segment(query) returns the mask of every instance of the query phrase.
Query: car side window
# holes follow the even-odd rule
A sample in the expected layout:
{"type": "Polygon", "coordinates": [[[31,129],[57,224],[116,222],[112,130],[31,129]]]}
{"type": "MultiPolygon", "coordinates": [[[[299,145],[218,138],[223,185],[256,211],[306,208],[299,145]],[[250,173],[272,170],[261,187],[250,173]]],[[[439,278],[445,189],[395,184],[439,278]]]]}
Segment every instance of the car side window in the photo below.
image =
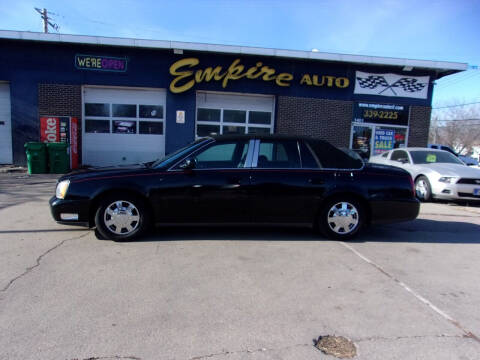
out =
{"type": "Polygon", "coordinates": [[[297,142],[292,140],[287,140],[283,141],[261,141],[260,144],[257,163],[257,168],[299,168],[301,167],[298,149],[297,142]]]}
{"type": "Polygon", "coordinates": [[[301,156],[302,168],[313,168],[311,169],[319,168],[319,165],[312,152],[307,145],[303,142],[299,142],[300,146],[300,152],[301,156]]]}
{"type": "Polygon", "coordinates": [[[409,159],[407,152],[403,150],[394,150],[392,154],[390,159],[396,161],[404,163],[408,163],[410,162],[409,159]]]}
{"type": "Polygon", "coordinates": [[[384,152],[382,155],[383,158],[387,158],[389,153],[388,152],[384,152]]]}
{"type": "Polygon", "coordinates": [[[215,143],[204,150],[196,154],[193,158],[195,162],[195,168],[198,169],[225,168],[234,168],[243,167],[245,161],[248,148],[248,143],[245,141],[240,141],[236,142],[229,142],[215,143]]]}

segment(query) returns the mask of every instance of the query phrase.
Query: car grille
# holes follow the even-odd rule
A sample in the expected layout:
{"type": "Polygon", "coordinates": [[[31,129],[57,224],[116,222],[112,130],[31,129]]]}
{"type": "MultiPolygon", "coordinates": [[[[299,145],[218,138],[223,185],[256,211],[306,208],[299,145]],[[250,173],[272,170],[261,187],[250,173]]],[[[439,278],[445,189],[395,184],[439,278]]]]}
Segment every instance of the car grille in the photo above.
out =
{"type": "Polygon", "coordinates": [[[480,199],[480,195],[473,195],[472,193],[468,193],[460,192],[458,194],[459,197],[463,197],[478,198],[480,199]]]}
{"type": "Polygon", "coordinates": [[[473,178],[460,178],[457,182],[457,184],[469,184],[480,185],[480,178],[477,179],[473,178]]]}

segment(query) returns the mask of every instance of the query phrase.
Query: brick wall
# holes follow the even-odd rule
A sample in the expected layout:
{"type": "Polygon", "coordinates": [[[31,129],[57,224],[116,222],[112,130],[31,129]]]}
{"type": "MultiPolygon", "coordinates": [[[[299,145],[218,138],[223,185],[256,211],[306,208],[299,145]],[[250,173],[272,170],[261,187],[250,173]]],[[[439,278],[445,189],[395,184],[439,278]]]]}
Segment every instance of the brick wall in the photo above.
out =
{"type": "Polygon", "coordinates": [[[277,101],[277,108],[276,133],[287,135],[306,135],[320,138],[328,141],[336,146],[349,147],[353,107],[353,102],[347,101],[306,98],[278,96],[277,101]]]}
{"type": "Polygon", "coordinates": [[[82,129],[82,120],[81,122],[82,110],[81,85],[47,84],[38,84],[38,103],[39,117],[44,116],[64,116],[77,117],[78,121],[78,131],[79,137],[78,141],[79,153],[79,161],[81,164],[81,147],[82,143],[81,139],[82,129]]]}
{"type": "Polygon", "coordinates": [[[430,125],[431,107],[415,106],[411,106],[410,111],[409,127],[409,131],[408,146],[413,147],[423,147],[427,146],[430,125]]]}

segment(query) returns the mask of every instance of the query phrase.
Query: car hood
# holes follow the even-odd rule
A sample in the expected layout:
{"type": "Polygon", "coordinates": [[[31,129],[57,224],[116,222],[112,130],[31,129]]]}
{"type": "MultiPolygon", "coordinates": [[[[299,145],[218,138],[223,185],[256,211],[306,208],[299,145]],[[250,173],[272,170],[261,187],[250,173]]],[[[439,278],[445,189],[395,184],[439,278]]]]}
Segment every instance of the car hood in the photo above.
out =
{"type": "Polygon", "coordinates": [[[457,164],[435,163],[430,164],[426,164],[418,165],[419,167],[423,167],[434,171],[444,176],[450,176],[455,177],[455,176],[471,178],[480,178],[480,170],[478,169],[472,168],[466,165],[457,164]]]}
{"type": "Polygon", "coordinates": [[[90,178],[101,177],[105,176],[127,174],[131,173],[142,172],[148,170],[148,163],[144,164],[134,164],[113,166],[101,167],[86,167],[79,169],[73,171],[69,173],[62,176],[58,181],[67,180],[74,181],[76,180],[90,178]]]}

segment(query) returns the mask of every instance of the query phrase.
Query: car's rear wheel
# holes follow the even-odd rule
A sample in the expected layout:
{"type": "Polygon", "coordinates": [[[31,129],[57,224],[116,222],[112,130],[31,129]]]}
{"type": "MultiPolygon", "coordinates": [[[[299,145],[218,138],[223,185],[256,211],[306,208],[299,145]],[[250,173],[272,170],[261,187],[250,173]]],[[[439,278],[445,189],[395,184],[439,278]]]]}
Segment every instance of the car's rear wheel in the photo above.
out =
{"type": "Polygon", "coordinates": [[[98,231],[104,238],[116,241],[127,241],[142,235],[148,227],[149,221],[149,216],[144,201],[138,197],[132,196],[125,196],[119,195],[117,196],[109,196],[101,200],[95,216],[95,223],[98,231]]]}
{"type": "Polygon", "coordinates": [[[365,212],[361,203],[353,198],[339,198],[331,199],[325,203],[320,214],[319,223],[320,229],[325,236],[330,239],[343,240],[349,240],[356,236],[365,222],[365,212]]]}
{"type": "Polygon", "coordinates": [[[429,181],[426,177],[422,175],[417,178],[415,182],[415,190],[417,198],[421,201],[427,202],[431,200],[432,199],[431,186],[429,181]]]}

